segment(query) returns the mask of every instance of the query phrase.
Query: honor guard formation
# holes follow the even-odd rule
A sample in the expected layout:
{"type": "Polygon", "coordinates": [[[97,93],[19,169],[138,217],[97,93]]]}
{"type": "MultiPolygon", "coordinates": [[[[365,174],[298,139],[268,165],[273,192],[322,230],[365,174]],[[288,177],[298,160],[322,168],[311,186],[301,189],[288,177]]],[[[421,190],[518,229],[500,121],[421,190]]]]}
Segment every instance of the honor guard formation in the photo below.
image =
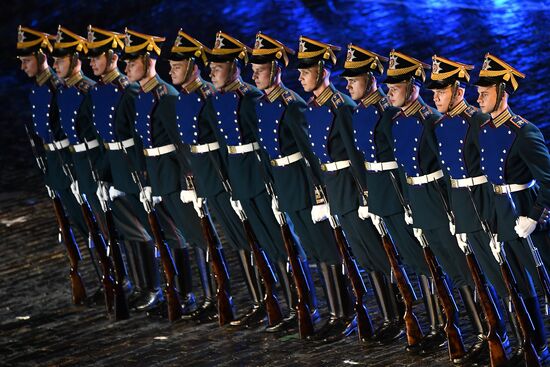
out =
{"type": "Polygon", "coordinates": [[[134,311],[174,321],[216,322],[227,328],[264,328],[266,333],[298,332],[300,338],[329,344],[355,334],[364,345],[401,343],[408,353],[425,356],[446,347],[451,364],[464,365],[490,362],[491,366],[540,366],[550,362],[543,316],[548,305],[550,282],[546,268],[550,261],[548,210],[550,206],[550,155],[538,127],[512,111],[509,102],[525,75],[495,55],[487,53],[480,68],[435,54],[429,64],[394,49],[385,57],[355,44],[348,44],[342,76],[347,82],[347,93],[337,90],[330,80],[342,47],[303,36],[296,41],[298,51],[259,31],[252,48],[224,32],[218,32],[212,49],[180,29],[172,46],[166,48],[165,38],[125,29],[122,34],[89,25],[85,38],[60,25],[55,36],[22,26],[18,28],[17,54],[23,71],[35,81],[29,95],[33,119],[25,128],[53,205],[60,235],[70,261],[70,283],[74,305],[89,299],[78,270],[81,255],[72,230],[87,238],[107,312],[117,320],[129,318],[134,311]],[[234,305],[229,273],[242,272],[249,295],[246,303],[234,305]],[[307,102],[283,84],[284,71],[295,64],[304,93],[312,95],[307,102]],[[229,269],[217,231],[222,230],[228,247],[237,254],[239,269],[229,269]],[[468,321],[476,337],[473,345],[464,345],[461,329],[468,321]],[[164,81],[156,72],[157,63],[169,63],[171,83],[164,81]],[[429,328],[422,328],[414,310],[423,301],[429,328]],[[477,87],[477,107],[465,101],[465,89],[477,87]],[[434,108],[418,96],[423,87],[433,92],[434,108]],[[322,294],[316,294],[311,271],[320,272],[322,294]],[[242,69],[251,66],[253,86],[241,78],[242,69]],[[328,309],[328,318],[318,310],[317,297],[323,297],[328,309]],[[368,294],[374,294],[378,310],[365,307],[368,294]],[[194,260],[201,289],[193,289],[194,260]],[[90,64],[93,78],[83,75],[82,63],[90,64]],[[511,344],[505,325],[509,324],[518,345],[511,344]],[[382,315],[379,325],[370,320],[372,311],[382,315]],[[459,305],[465,308],[467,319],[459,320],[459,305]],[[118,67],[120,61],[126,61],[124,74],[118,67]]]}

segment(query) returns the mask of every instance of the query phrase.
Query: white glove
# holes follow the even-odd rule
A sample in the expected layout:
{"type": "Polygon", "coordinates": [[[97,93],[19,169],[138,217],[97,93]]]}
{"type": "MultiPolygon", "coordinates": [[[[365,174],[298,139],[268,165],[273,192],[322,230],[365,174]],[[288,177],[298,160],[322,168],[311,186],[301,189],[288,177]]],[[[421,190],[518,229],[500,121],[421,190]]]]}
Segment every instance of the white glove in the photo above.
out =
{"type": "Polygon", "coordinates": [[[497,239],[497,234],[493,234],[493,239],[492,237],[489,244],[493,255],[497,261],[498,263],[500,260],[500,253],[502,249],[501,244],[497,239]]]}
{"type": "Polygon", "coordinates": [[[96,192],[96,194],[98,198],[101,202],[105,202],[109,201],[109,186],[106,182],[102,181],[97,181],[98,186],[96,192]]]}
{"type": "Polygon", "coordinates": [[[516,224],[514,228],[515,232],[517,233],[519,237],[526,238],[535,230],[537,223],[536,221],[528,217],[525,216],[521,216],[516,220],[516,224]]]}
{"type": "Polygon", "coordinates": [[[311,210],[312,222],[317,223],[327,219],[329,217],[330,213],[329,205],[325,203],[326,204],[322,204],[314,205],[311,210]]]}
{"type": "Polygon", "coordinates": [[[79,203],[80,203],[82,199],[81,196],[79,189],[78,181],[75,180],[75,181],[70,184],[70,188],[73,194],[79,203]]]}
{"type": "Polygon", "coordinates": [[[202,217],[202,209],[204,205],[206,200],[205,198],[197,197],[193,200],[193,206],[199,217],[202,217]]]}
{"type": "Polygon", "coordinates": [[[383,234],[381,227],[381,217],[377,215],[370,213],[369,212],[369,217],[370,217],[375,228],[376,228],[380,235],[384,235],[383,234]]]}
{"type": "Polygon", "coordinates": [[[360,219],[365,220],[369,218],[371,214],[369,211],[369,210],[368,206],[359,206],[358,211],[358,215],[360,219]]]}
{"type": "Polygon", "coordinates": [[[145,205],[146,202],[151,202],[152,200],[152,188],[149,186],[145,186],[139,195],[140,202],[145,205]]]}
{"type": "Polygon", "coordinates": [[[412,225],[413,223],[413,219],[412,214],[409,210],[405,209],[404,214],[404,218],[407,225],[412,225]]]}
{"type": "Polygon", "coordinates": [[[463,252],[466,253],[468,252],[469,246],[466,233],[458,233],[454,235],[457,241],[458,245],[463,252]]]}
{"type": "Polygon", "coordinates": [[[281,216],[284,215],[279,211],[278,206],[278,204],[276,198],[272,198],[272,200],[271,205],[274,216],[280,226],[284,224],[283,223],[281,216]]]}
{"type": "Polygon", "coordinates": [[[190,203],[196,200],[197,198],[197,196],[195,190],[182,190],[180,193],[180,198],[183,203],[190,203]]]}
{"type": "Polygon", "coordinates": [[[416,237],[418,241],[422,243],[423,240],[422,237],[423,232],[422,229],[418,228],[413,228],[413,233],[415,237],[416,237]]]}
{"type": "Polygon", "coordinates": [[[242,205],[239,200],[230,200],[231,205],[236,214],[237,214],[242,221],[246,219],[244,213],[244,211],[242,205]]]}
{"type": "Polygon", "coordinates": [[[108,194],[111,201],[113,201],[119,197],[125,196],[126,194],[125,192],[118,190],[113,186],[110,186],[109,189],[108,194]]]}
{"type": "Polygon", "coordinates": [[[456,227],[454,223],[450,220],[449,221],[449,229],[451,234],[454,235],[459,235],[461,234],[456,234],[456,227]]]}
{"type": "Polygon", "coordinates": [[[153,206],[157,205],[158,204],[162,201],[162,197],[160,196],[152,196],[152,200],[153,206]]]}

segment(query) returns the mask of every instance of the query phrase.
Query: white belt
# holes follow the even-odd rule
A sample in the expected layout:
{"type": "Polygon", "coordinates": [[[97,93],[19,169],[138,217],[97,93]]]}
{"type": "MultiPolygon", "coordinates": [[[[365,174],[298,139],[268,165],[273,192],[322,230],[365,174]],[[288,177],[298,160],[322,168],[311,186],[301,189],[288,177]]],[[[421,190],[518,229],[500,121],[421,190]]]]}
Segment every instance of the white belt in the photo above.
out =
{"type": "Polygon", "coordinates": [[[301,152],[296,152],[296,153],[283,157],[276,159],[271,160],[271,165],[273,166],[277,166],[282,167],[288,165],[297,161],[301,160],[303,156],[302,156],[301,152]]]}
{"type": "Polygon", "coordinates": [[[259,145],[256,141],[252,143],[244,144],[245,145],[231,146],[227,146],[227,147],[229,154],[241,154],[259,150],[259,145]]]}
{"type": "Polygon", "coordinates": [[[220,146],[218,142],[214,142],[212,143],[203,144],[197,145],[190,145],[190,149],[192,153],[196,153],[196,154],[209,152],[217,150],[221,147],[220,146]]]}
{"type": "Polygon", "coordinates": [[[521,191],[527,189],[531,187],[535,184],[536,180],[533,180],[525,184],[519,184],[497,185],[493,185],[494,192],[498,194],[504,194],[516,192],[521,191]]]}
{"type": "Polygon", "coordinates": [[[63,149],[69,146],[70,144],[68,139],[63,139],[65,140],[55,141],[51,142],[53,143],[44,144],[45,149],[49,151],[51,151],[63,149]]]}
{"type": "Polygon", "coordinates": [[[342,161],[338,161],[329,163],[321,164],[321,168],[323,171],[327,171],[329,172],[333,171],[337,171],[351,166],[351,161],[349,160],[344,160],[342,161]]]}
{"type": "Polygon", "coordinates": [[[135,143],[133,138],[130,138],[120,142],[104,143],[106,149],[111,150],[121,150],[124,148],[122,147],[127,148],[133,146],[135,143]]]}
{"type": "Polygon", "coordinates": [[[443,173],[442,169],[437,171],[426,175],[414,177],[407,177],[406,180],[409,185],[420,185],[435,181],[443,177],[443,173]]]}
{"type": "Polygon", "coordinates": [[[160,147],[144,149],[144,155],[147,156],[158,156],[172,152],[176,150],[176,146],[173,144],[169,144],[160,147]]]}
{"type": "Polygon", "coordinates": [[[97,139],[93,139],[95,140],[88,141],[84,143],[73,145],[69,149],[73,152],[82,152],[91,149],[93,149],[99,146],[99,142],[97,139]]]}
{"type": "Polygon", "coordinates": [[[378,162],[369,162],[365,161],[365,168],[369,171],[384,171],[396,169],[398,168],[398,165],[396,161],[378,162]]]}
{"type": "Polygon", "coordinates": [[[485,183],[488,182],[487,177],[483,175],[480,176],[457,179],[450,178],[452,188],[459,188],[470,187],[480,185],[485,183]]]}

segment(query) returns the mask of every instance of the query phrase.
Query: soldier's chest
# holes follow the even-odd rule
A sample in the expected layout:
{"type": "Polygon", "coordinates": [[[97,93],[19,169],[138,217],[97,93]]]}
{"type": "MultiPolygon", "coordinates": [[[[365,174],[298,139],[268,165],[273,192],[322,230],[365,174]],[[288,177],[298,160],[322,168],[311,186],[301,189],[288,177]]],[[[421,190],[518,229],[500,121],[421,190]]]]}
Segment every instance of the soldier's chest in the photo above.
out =
{"type": "Polygon", "coordinates": [[[440,157],[440,161],[446,174],[454,178],[464,178],[468,176],[467,165],[467,160],[466,156],[468,148],[468,134],[470,130],[470,125],[466,119],[460,116],[455,116],[451,118],[447,117],[440,120],[436,126],[435,131],[438,153],[440,157]]]}
{"type": "Polygon", "coordinates": [[[371,105],[367,107],[360,107],[355,110],[352,121],[354,140],[356,147],[363,153],[365,160],[372,162],[376,161],[376,151],[375,134],[376,128],[380,120],[380,113],[376,107],[371,105]]]}
{"type": "Polygon", "coordinates": [[[494,128],[487,124],[481,128],[479,138],[481,161],[481,166],[483,171],[488,177],[491,182],[495,184],[502,184],[506,182],[506,167],[517,136],[508,126],[503,125],[498,128],[494,128]]]}
{"type": "Polygon", "coordinates": [[[424,132],[424,127],[422,122],[418,116],[401,116],[396,119],[393,124],[392,129],[394,148],[394,153],[397,160],[405,169],[408,176],[416,176],[420,175],[419,154],[420,146],[424,132]]]}
{"type": "Polygon", "coordinates": [[[97,85],[91,90],[92,96],[93,106],[92,110],[93,114],[93,121],[98,132],[103,139],[108,142],[116,141],[115,122],[115,112],[120,101],[122,94],[121,88],[112,84],[106,85],[97,85]]]}
{"type": "Polygon", "coordinates": [[[240,99],[236,92],[228,92],[221,94],[216,94],[213,98],[213,103],[216,114],[216,126],[220,135],[223,136],[228,146],[242,145],[242,141],[240,131],[241,127],[239,123],[240,99]]]}
{"type": "Polygon", "coordinates": [[[135,127],[136,131],[142,140],[145,148],[153,146],[152,130],[153,130],[152,122],[154,121],[153,116],[157,102],[153,94],[151,93],[146,93],[140,92],[137,97],[135,104],[136,113],[135,120],[135,127]]]}
{"type": "Polygon", "coordinates": [[[176,103],[176,120],[178,131],[180,138],[184,143],[195,145],[199,143],[199,116],[204,105],[204,101],[196,94],[181,93],[178,97],[176,103]]]}
{"type": "Polygon", "coordinates": [[[75,87],[68,87],[70,88],[59,89],[58,102],[60,121],[63,128],[71,144],[76,144],[79,142],[77,132],[78,134],[77,128],[75,124],[79,109],[84,99],[85,95],[75,87]]]}
{"type": "Polygon", "coordinates": [[[50,136],[52,132],[49,122],[50,116],[51,101],[54,94],[46,84],[41,86],[37,86],[31,90],[31,93],[29,99],[31,104],[34,129],[37,134],[45,141],[50,141],[50,136]]]}
{"type": "Polygon", "coordinates": [[[277,101],[271,103],[263,101],[256,104],[256,110],[258,118],[258,132],[260,139],[260,143],[271,158],[281,158],[280,143],[280,133],[281,124],[285,109],[285,105],[281,102],[277,101]]]}

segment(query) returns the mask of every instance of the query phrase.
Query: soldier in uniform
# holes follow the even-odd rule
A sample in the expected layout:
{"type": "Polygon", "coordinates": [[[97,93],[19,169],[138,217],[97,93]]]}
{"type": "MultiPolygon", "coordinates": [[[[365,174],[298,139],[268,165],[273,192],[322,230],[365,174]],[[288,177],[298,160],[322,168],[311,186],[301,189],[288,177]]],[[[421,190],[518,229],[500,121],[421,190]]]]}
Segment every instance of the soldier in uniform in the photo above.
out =
{"type": "MultiPolygon", "coordinates": [[[[183,204],[180,198],[180,191],[186,187],[184,172],[188,171],[178,154],[171,138],[176,135],[176,102],[178,93],[174,88],[159,77],[156,71],[156,61],[162,51],[159,46],[165,39],[161,37],[147,35],[127,29],[123,58],[128,61],[126,70],[129,80],[139,82],[141,89],[136,99],[135,130],[142,140],[147,178],[147,183],[139,199],[143,201],[158,197],[174,222],[164,224],[165,231],[179,232],[183,236],[180,241],[168,241],[177,270],[176,284],[180,294],[183,298],[183,315],[196,311],[197,305],[192,289],[192,273],[189,252],[189,246],[205,248],[199,220],[191,203],[183,204]],[[175,224],[176,228],[169,228],[175,224]]],[[[205,272],[204,262],[198,268],[205,272]]]]}
{"type": "Polygon", "coordinates": [[[513,269],[531,319],[535,328],[534,345],[543,362],[548,360],[548,353],[545,328],[540,309],[540,304],[532,280],[537,272],[528,243],[531,240],[542,248],[548,245],[548,230],[538,225],[547,222],[550,193],[550,159],[543,135],[536,126],[512,111],[508,104],[508,99],[519,87],[518,79],[526,76],[495,55],[487,53],[479,78],[474,84],[478,86],[478,102],[482,112],[491,115],[491,120],[480,127],[479,141],[481,158],[481,169],[493,185],[494,193],[494,218],[498,242],[503,242],[507,259],[513,269]]]}
{"type": "MultiPolygon", "coordinates": [[[[323,185],[315,190],[326,190],[328,202],[318,201],[311,211],[313,222],[325,220],[329,214],[337,215],[359,265],[368,270],[375,292],[379,307],[385,317],[384,324],[377,332],[377,336],[380,340],[396,338],[403,335],[401,328],[396,326],[390,319],[389,313],[393,291],[389,292],[383,272],[389,272],[389,264],[384,252],[380,238],[372,222],[363,222],[358,215],[358,209],[365,199],[363,189],[358,185],[357,176],[349,166],[359,167],[363,166],[363,160],[355,149],[348,151],[346,140],[350,140],[349,144],[353,145],[352,119],[353,109],[357,106],[349,97],[336,90],[330,81],[330,71],[336,63],[336,54],[341,48],[301,36],[298,57],[299,80],[306,92],[313,92],[314,95],[308,103],[306,118],[308,122],[309,142],[316,159],[309,164],[314,168],[316,185],[323,185]]],[[[341,270],[334,270],[343,264],[331,266],[333,281],[344,290],[345,286],[341,270]]],[[[341,318],[346,319],[350,314],[347,308],[337,310],[341,318]]],[[[346,301],[346,295],[342,292],[342,298],[346,301]]]]}
{"type": "MultiPolygon", "coordinates": [[[[419,239],[425,238],[455,287],[459,288],[463,299],[469,297],[470,288],[473,284],[470,273],[465,271],[467,264],[454,236],[450,232],[449,218],[446,209],[446,189],[442,179],[444,175],[439,164],[437,154],[430,148],[435,145],[434,122],[441,117],[440,113],[426,105],[419,95],[420,88],[425,79],[425,70],[431,66],[393,49],[390,54],[390,61],[385,82],[389,88],[388,97],[393,107],[399,107],[402,111],[393,118],[393,122],[385,132],[387,138],[392,143],[396,159],[405,172],[408,197],[412,210],[413,228],[419,239]]],[[[440,344],[444,339],[441,328],[437,324],[437,320],[432,320],[431,331],[425,339],[422,350],[427,351],[440,344]]],[[[462,359],[455,359],[454,363],[461,363],[462,359]]],[[[454,323],[458,321],[456,314],[454,323]]],[[[471,311],[471,316],[477,311],[471,311]]]]}
{"type": "Polygon", "coordinates": [[[71,162],[71,156],[68,150],[70,143],[59,122],[59,112],[57,103],[58,91],[64,86],[64,82],[48,64],[47,56],[54,50],[51,42],[55,37],[33,29],[19,26],[18,30],[17,55],[21,62],[21,69],[31,78],[35,79],[36,84],[32,88],[29,98],[32,108],[32,115],[33,123],[29,126],[33,139],[40,143],[36,146],[43,147],[46,160],[45,183],[50,195],[58,195],[67,213],[71,223],[81,234],[84,238],[88,238],[88,231],[78,203],[71,192],[69,178],[64,175],[60,155],[64,162],[71,162]]]}
{"type": "Polygon", "coordinates": [[[239,215],[243,210],[261,246],[269,258],[275,265],[278,278],[289,306],[294,304],[290,273],[290,269],[286,267],[286,255],[280,229],[271,207],[271,199],[267,193],[260,171],[261,167],[256,154],[260,147],[256,140],[258,125],[255,105],[262,94],[258,89],[242,81],[240,74],[241,64],[246,64],[251,50],[240,41],[220,31],[217,33],[215,45],[209,54],[211,80],[218,93],[212,98],[216,116],[213,122],[218,141],[228,153],[227,158],[227,175],[232,188],[231,204],[239,215]]]}
{"type": "MultiPolygon", "coordinates": [[[[478,141],[479,126],[487,122],[489,115],[480,112],[468,104],[464,99],[465,87],[470,79],[469,71],[474,67],[439,56],[434,54],[431,79],[425,86],[434,92],[433,99],[438,111],[444,115],[435,123],[435,132],[437,140],[437,146],[433,148],[438,155],[443,172],[450,180],[450,188],[449,203],[453,216],[455,235],[462,250],[466,252],[470,246],[490,282],[495,285],[499,295],[504,298],[507,290],[500,273],[499,265],[492,256],[489,244],[490,238],[482,226],[480,219],[486,221],[491,204],[492,188],[482,171],[478,141]]],[[[479,316],[481,311],[468,290],[461,292],[468,313],[474,312],[470,316],[474,332],[478,333],[476,341],[469,351],[468,360],[473,360],[487,354],[487,343],[485,337],[484,324],[479,316]]],[[[506,334],[505,320],[501,318],[499,335],[505,347],[511,346],[506,334]]],[[[494,303],[503,315],[498,296],[489,283],[494,303]]]]}
{"type": "MultiPolygon", "coordinates": [[[[414,236],[412,229],[404,220],[404,210],[395,191],[391,176],[399,178],[399,173],[393,150],[383,131],[400,110],[391,106],[382,89],[378,87],[375,73],[382,74],[384,69],[382,63],[389,59],[350,43],[342,75],[347,81],[347,88],[352,98],[359,103],[353,114],[353,142],[349,139],[345,140],[349,150],[359,150],[365,163],[365,173],[362,167],[355,167],[360,180],[366,173],[366,186],[363,180],[361,185],[368,190],[367,205],[360,206],[358,213],[361,219],[368,219],[371,214],[381,217],[393,239],[405,264],[409,266],[419,275],[429,319],[435,319],[433,304],[435,300],[428,283],[429,272],[420,246],[414,236]]],[[[392,307],[388,310],[382,308],[382,313],[386,322],[397,322],[402,314],[392,297],[392,307]]],[[[393,286],[385,279],[379,279],[385,281],[387,286],[393,286]]],[[[413,351],[415,346],[409,345],[408,350],[413,351]]],[[[398,292],[392,287],[390,294],[398,292]]],[[[373,275],[375,286],[378,279],[373,275]]]]}

